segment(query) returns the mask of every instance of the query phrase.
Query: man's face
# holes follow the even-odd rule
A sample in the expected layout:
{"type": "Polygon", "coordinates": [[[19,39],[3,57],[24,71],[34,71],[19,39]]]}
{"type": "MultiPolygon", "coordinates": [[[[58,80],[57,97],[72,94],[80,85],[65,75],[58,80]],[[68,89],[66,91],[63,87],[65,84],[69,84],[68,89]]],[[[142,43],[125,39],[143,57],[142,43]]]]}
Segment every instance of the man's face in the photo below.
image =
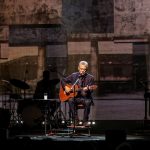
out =
{"type": "Polygon", "coordinates": [[[85,65],[81,65],[81,63],[78,67],[78,70],[81,75],[84,75],[86,73],[87,69],[85,65]]]}

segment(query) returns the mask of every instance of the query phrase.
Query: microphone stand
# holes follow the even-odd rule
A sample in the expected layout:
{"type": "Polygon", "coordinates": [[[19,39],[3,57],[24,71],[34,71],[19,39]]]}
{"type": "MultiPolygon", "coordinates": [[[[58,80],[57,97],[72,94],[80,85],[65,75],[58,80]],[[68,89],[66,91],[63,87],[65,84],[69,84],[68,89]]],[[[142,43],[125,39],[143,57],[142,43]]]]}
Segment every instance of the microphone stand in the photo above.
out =
{"type": "Polygon", "coordinates": [[[73,90],[74,94],[73,99],[74,103],[74,107],[73,118],[74,116],[73,121],[73,133],[71,137],[74,135],[75,131],[75,124],[76,126],[75,121],[75,107],[76,109],[75,104],[75,91],[76,93],[75,89],[76,91],[75,86],[78,82],[80,78],[79,76],[73,85],[72,84],[71,90],[73,90]]]}

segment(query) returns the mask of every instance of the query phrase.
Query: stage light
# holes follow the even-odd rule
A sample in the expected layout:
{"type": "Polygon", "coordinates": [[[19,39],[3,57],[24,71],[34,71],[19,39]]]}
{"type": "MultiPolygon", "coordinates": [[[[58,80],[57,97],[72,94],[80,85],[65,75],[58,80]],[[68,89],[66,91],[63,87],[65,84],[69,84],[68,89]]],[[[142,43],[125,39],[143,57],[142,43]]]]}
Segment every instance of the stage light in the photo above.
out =
{"type": "Polygon", "coordinates": [[[79,125],[82,125],[84,123],[81,121],[79,121],[79,125]]]}
{"type": "Polygon", "coordinates": [[[95,125],[97,123],[94,121],[92,121],[92,125],[95,125]]]}
{"type": "Polygon", "coordinates": [[[19,121],[21,122],[22,125],[23,123],[23,121],[19,121]]]}
{"type": "Polygon", "coordinates": [[[60,122],[63,124],[65,124],[65,121],[63,120],[60,122]]]}
{"type": "Polygon", "coordinates": [[[91,121],[88,121],[88,125],[91,125],[91,121]]]}
{"type": "Polygon", "coordinates": [[[16,124],[23,124],[23,121],[18,121],[17,119],[16,124]]]}
{"type": "Polygon", "coordinates": [[[45,125],[45,121],[44,122],[43,120],[42,125],[45,125]]]}

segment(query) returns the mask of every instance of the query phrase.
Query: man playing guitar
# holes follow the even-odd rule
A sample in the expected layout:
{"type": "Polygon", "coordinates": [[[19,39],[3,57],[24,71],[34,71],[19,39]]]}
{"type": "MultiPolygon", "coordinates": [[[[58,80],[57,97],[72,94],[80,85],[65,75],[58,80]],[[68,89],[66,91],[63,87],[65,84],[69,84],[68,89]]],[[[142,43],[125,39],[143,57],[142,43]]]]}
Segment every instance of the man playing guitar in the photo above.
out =
{"type": "Polygon", "coordinates": [[[88,62],[86,61],[80,61],[78,67],[78,72],[75,72],[70,75],[66,77],[61,80],[61,84],[59,96],[61,101],[68,101],[69,105],[69,111],[70,119],[71,119],[76,122],[75,123],[77,126],[78,122],[78,118],[77,105],[79,104],[83,104],[84,106],[83,125],[86,126],[87,126],[88,121],[90,112],[90,107],[93,103],[93,99],[92,95],[93,91],[97,87],[94,83],[94,76],[88,73],[87,74],[88,66],[88,62]]]}

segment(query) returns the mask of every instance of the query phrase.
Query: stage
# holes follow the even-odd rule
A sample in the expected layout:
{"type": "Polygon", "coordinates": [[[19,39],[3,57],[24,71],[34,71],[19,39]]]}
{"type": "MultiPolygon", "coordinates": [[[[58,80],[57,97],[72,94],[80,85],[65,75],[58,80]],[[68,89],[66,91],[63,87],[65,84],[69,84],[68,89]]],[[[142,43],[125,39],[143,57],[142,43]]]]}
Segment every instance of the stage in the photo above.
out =
{"type": "Polygon", "coordinates": [[[148,135],[143,135],[140,133],[132,133],[128,134],[123,130],[106,130],[106,131],[99,134],[93,134],[89,135],[84,133],[76,134],[70,134],[66,133],[62,134],[57,133],[55,134],[47,134],[47,135],[40,133],[42,134],[25,134],[15,135],[6,139],[1,140],[1,145],[7,149],[8,148],[20,149],[29,148],[37,148],[43,149],[41,148],[60,149],[73,150],[82,149],[89,148],[87,149],[96,150],[100,149],[103,150],[112,150],[116,148],[117,150],[120,148],[124,148],[125,146],[125,150],[131,149],[134,150],[141,150],[141,149],[145,150],[149,150],[150,148],[150,139],[148,135]]]}
{"type": "MultiPolygon", "coordinates": [[[[16,111],[18,107],[18,100],[11,103],[14,109],[12,109],[11,115],[10,126],[6,129],[1,128],[0,133],[0,140],[2,145],[6,148],[13,148],[17,149],[24,148],[42,148],[47,146],[51,148],[60,149],[81,149],[86,146],[91,149],[112,150],[119,146],[127,146],[135,150],[150,150],[150,123],[149,118],[146,120],[144,120],[144,101],[142,93],[130,94],[124,94],[106,95],[99,97],[95,97],[94,104],[91,111],[90,117],[90,121],[95,121],[95,124],[88,128],[75,128],[76,132],[74,134],[71,128],[64,126],[55,126],[55,123],[57,123],[60,111],[56,111],[57,117],[52,117],[52,121],[51,126],[46,126],[44,125],[35,127],[39,122],[33,122],[38,121],[41,123],[46,120],[37,120],[36,118],[41,118],[41,110],[33,105],[32,104],[24,108],[21,114],[24,122],[28,126],[24,126],[21,122],[16,122],[18,115],[16,117],[16,111]],[[31,110],[29,115],[25,110],[31,110]]],[[[7,126],[8,121],[2,119],[6,117],[1,117],[1,126],[3,127],[7,126]],[[2,124],[3,120],[6,124],[2,124]]],[[[64,103],[61,108],[61,114],[66,115],[64,110],[65,106],[64,103]]],[[[8,116],[6,112],[5,113],[1,112],[1,116],[8,116]]],[[[79,113],[80,118],[82,115],[82,109],[79,113]]],[[[45,113],[42,112],[43,117],[45,113]]]]}

